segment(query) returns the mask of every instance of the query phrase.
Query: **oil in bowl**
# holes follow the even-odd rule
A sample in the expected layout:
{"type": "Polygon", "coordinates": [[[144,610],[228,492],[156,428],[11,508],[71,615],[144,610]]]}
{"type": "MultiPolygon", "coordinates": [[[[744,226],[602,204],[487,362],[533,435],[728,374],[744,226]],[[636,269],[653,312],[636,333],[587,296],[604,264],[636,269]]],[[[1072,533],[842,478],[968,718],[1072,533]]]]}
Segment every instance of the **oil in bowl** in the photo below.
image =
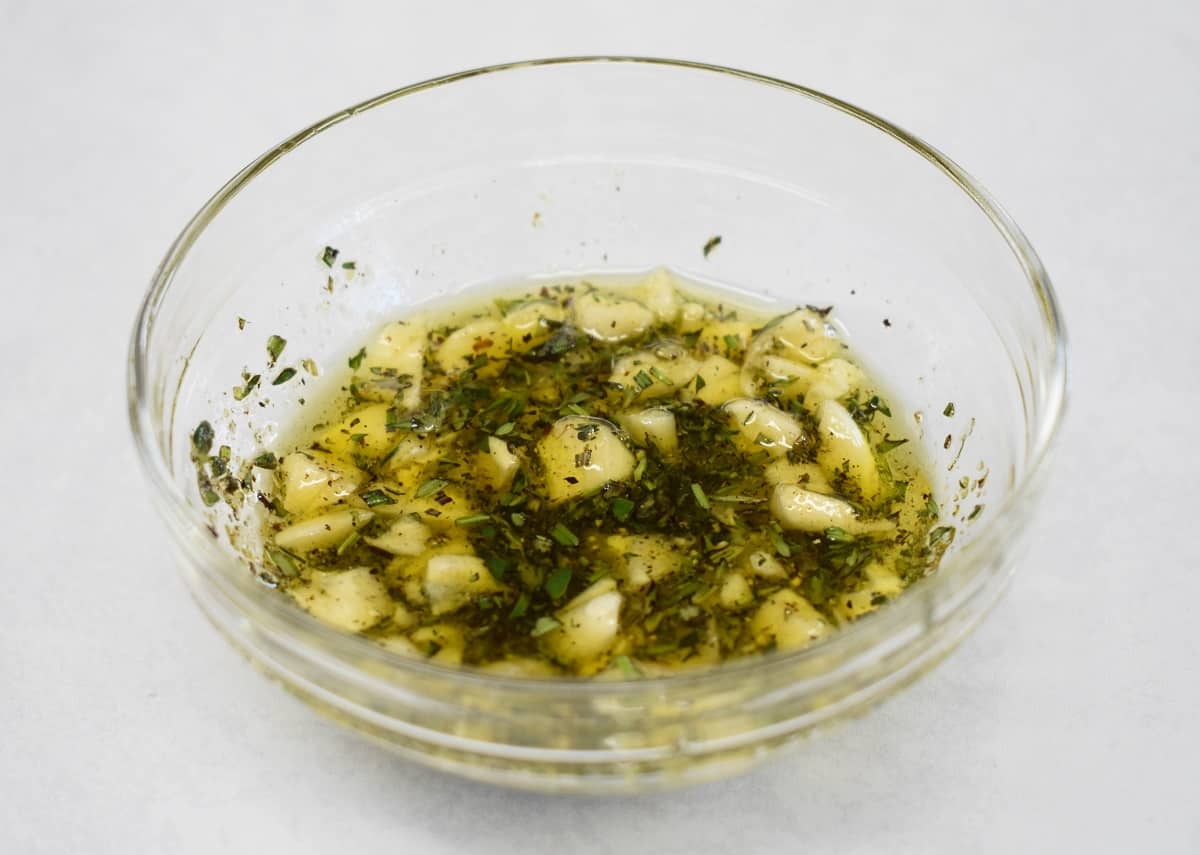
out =
{"type": "MultiPolygon", "coordinates": [[[[197,427],[195,457],[202,495],[221,493],[237,513],[250,489],[268,509],[263,554],[248,557],[271,568],[265,578],[334,629],[364,634],[388,650],[445,664],[529,677],[661,675],[758,653],[803,648],[898,596],[907,585],[933,571],[956,530],[939,521],[927,474],[892,407],[898,404],[863,371],[830,307],[798,306],[770,317],[725,292],[659,268],[630,282],[602,276],[481,290],[380,327],[349,355],[329,401],[314,402],[315,422],[285,429],[277,449],[261,449],[237,479],[219,480],[229,462],[214,454],[211,423],[197,427]]],[[[271,360],[282,356],[281,336],[265,345],[271,360]]],[[[288,382],[296,370],[283,368],[275,381],[288,382]]]]}

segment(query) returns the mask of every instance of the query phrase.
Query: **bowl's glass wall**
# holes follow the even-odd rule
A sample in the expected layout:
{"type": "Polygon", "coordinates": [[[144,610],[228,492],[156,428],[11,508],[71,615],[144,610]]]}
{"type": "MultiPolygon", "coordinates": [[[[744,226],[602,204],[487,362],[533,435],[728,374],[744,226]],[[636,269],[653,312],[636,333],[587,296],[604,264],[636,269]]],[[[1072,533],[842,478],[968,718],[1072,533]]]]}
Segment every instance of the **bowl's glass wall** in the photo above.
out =
{"type": "Polygon", "coordinates": [[[551,769],[570,780],[625,782],[630,769],[657,775],[701,767],[696,757],[749,759],[762,746],[877,699],[936,659],[978,618],[1002,585],[1030,502],[1009,502],[1040,457],[1061,401],[1061,343],[1035,261],[943,166],[866,119],[790,88],[706,69],[638,63],[591,62],[510,68],[415,91],[347,115],[253,168],[253,177],[203,215],[169,257],[142,336],[140,421],[160,470],[184,503],[170,513],[194,587],[210,615],[239,646],[309,700],[396,744],[426,755],[435,744],[444,763],[527,783],[551,769]],[[206,532],[188,454],[188,432],[205,417],[240,457],[272,444],[304,399],[319,398],[355,342],[383,320],[480,283],[528,275],[637,270],[663,265],[743,290],[769,305],[833,305],[857,350],[883,379],[924,444],[944,508],[953,513],[958,479],[990,472],[986,486],[956,510],[962,518],[979,502],[986,510],[962,530],[941,576],[825,648],[700,679],[617,691],[573,685],[536,689],[392,663],[293,614],[206,532]],[[273,333],[289,340],[282,365],[309,356],[325,369],[320,379],[271,388],[238,404],[229,394],[245,370],[265,373],[265,338],[273,333]],[[353,277],[318,260],[327,244],[358,265],[353,277]],[[714,234],[723,240],[707,259],[700,250],[714,234]]]}

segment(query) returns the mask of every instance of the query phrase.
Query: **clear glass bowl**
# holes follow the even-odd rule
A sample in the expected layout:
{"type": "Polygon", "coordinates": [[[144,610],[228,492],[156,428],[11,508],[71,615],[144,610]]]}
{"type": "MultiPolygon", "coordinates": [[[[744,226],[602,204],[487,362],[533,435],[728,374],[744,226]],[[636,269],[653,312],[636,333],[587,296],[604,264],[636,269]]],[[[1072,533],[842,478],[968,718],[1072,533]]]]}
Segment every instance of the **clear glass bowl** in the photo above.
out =
{"type": "Polygon", "coordinates": [[[195,597],[214,624],[251,662],[313,707],[417,761],[486,781],[559,791],[620,791],[696,781],[733,773],[814,729],[865,711],[939,662],[998,600],[1018,556],[1064,405],[1066,366],[1062,324],[1048,278],[1024,235],[977,183],[936,150],[878,117],[813,90],[748,73],[690,63],[628,58],[582,58],[520,63],[471,71],[397,90],[334,115],[289,139],[241,171],[204,206],[171,247],[151,285],[134,332],[129,380],[132,425],[138,446],[195,597]],[[712,670],[623,683],[505,678],[408,659],[321,625],[259,579],[244,556],[254,554],[253,512],[237,527],[225,507],[204,508],[189,457],[189,432],[208,418],[238,461],[275,442],[279,427],[343,364],[353,342],[384,320],[481,282],[539,274],[640,270],[665,263],[687,275],[733,285],[779,305],[833,305],[856,347],[910,415],[934,469],[938,499],[960,530],[940,569],[895,602],[810,649],[735,662],[712,670]],[[320,380],[269,387],[264,340],[272,333],[288,339],[284,362],[308,357],[329,368],[320,380]],[[244,369],[264,373],[264,389],[237,403],[230,394],[244,369]],[[326,244],[341,250],[331,269],[318,259],[326,244]],[[706,257],[701,248],[716,234],[723,242],[706,257]],[[965,477],[970,495],[956,499],[965,477]]]}

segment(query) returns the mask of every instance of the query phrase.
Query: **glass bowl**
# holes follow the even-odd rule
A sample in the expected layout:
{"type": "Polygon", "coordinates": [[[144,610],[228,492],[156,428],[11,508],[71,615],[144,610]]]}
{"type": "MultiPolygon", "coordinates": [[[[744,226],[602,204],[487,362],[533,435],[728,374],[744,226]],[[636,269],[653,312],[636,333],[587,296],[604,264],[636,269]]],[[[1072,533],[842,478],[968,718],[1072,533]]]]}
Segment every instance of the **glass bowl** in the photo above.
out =
{"type": "Polygon", "coordinates": [[[485,781],[556,791],[621,791],[699,781],[733,773],[822,726],[862,713],[937,664],[998,600],[1019,555],[1064,405],[1066,370],[1063,327],[1048,278],[1024,235],[978,184],[941,153],[874,115],[816,91],[750,73],[687,62],[617,57],[553,59],[472,70],[397,90],[340,112],[295,135],[242,170],[205,205],[177,238],[154,277],[134,330],[129,379],[133,433],[192,593],[218,630],[255,665],[311,706],[412,759],[485,781]],[[255,511],[202,503],[189,453],[191,430],[207,418],[235,464],[277,444],[279,429],[333,377],[363,333],[422,304],[498,278],[644,270],[659,265],[740,289],[762,303],[833,305],[855,348],[900,403],[933,468],[937,500],[959,531],[939,570],[892,603],[811,648],[738,661],[709,670],[628,682],[507,678],[415,660],[323,626],[273,589],[256,561],[255,511]],[[270,387],[265,342],[273,334],[288,339],[284,362],[308,358],[324,369],[320,377],[270,387]],[[236,401],[244,373],[264,375],[260,388],[236,401]]]}

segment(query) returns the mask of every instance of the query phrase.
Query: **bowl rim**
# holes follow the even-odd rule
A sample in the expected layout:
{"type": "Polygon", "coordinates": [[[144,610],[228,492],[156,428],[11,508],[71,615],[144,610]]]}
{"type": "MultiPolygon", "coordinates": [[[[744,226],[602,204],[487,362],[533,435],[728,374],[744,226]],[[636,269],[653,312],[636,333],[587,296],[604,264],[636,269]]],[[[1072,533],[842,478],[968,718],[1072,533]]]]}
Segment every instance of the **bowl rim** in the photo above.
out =
{"type": "MultiPolygon", "coordinates": [[[[1035,489],[1065,414],[1069,377],[1067,337],[1058,301],[1045,267],[1022,230],[985,188],[951,159],[915,135],[866,110],[815,89],[759,73],[699,61],[630,55],[583,55],[532,59],[488,65],[431,78],[389,91],[336,112],[290,136],[242,168],[202,205],[173,241],[156,270],[138,311],[128,353],[127,390],[130,421],[139,458],[161,501],[158,508],[177,532],[206,528],[206,518],[174,487],[167,461],[158,452],[148,398],[147,348],[157,312],[188,252],[212,220],[249,183],[287,153],[334,126],[401,98],[481,76],[533,68],[580,65],[622,64],[713,73],[789,91],[870,125],[929,161],[966,193],[985,214],[1014,253],[1037,304],[1053,347],[1041,403],[1045,409],[1030,439],[1026,469],[1009,494],[981,525],[973,541],[945,559],[945,564],[889,605],[842,628],[816,646],[737,659],[716,666],[666,675],[601,681],[568,676],[547,679],[493,674],[469,667],[449,666],[403,656],[363,638],[330,628],[263,585],[253,597],[238,597],[238,607],[245,614],[251,598],[257,614],[292,637],[310,636],[372,683],[379,683],[382,677],[361,667],[367,662],[442,680],[470,683],[506,691],[563,694],[570,696],[622,693],[631,689],[718,687],[732,679],[781,670],[817,655],[835,660],[822,674],[840,673],[844,665],[879,646],[878,642],[863,647],[860,641],[870,629],[885,636],[923,617],[928,620],[929,607],[921,593],[935,590],[953,567],[967,563],[1035,489]]],[[[230,565],[229,556],[204,540],[214,563],[230,565]]],[[[236,572],[247,573],[245,563],[236,562],[236,572]]],[[[235,593],[230,583],[224,593],[235,593]]]]}

